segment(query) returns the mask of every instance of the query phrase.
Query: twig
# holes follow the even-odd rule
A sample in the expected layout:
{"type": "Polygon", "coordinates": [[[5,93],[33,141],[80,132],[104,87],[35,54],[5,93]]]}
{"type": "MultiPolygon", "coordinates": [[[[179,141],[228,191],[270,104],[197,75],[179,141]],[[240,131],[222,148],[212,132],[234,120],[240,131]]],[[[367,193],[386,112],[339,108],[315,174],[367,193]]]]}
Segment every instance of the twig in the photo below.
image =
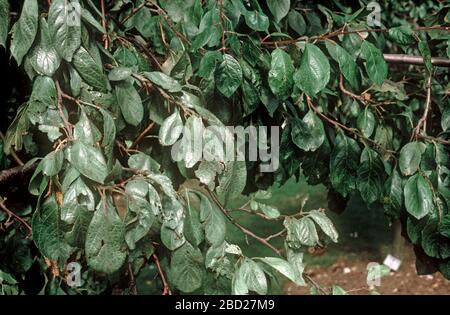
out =
{"type": "MultiPolygon", "coordinates": [[[[338,30],[325,35],[310,37],[309,38],[305,37],[301,37],[293,39],[276,41],[261,41],[261,44],[266,45],[287,45],[294,44],[297,42],[302,40],[307,41],[322,41],[342,35],[346,35],[360,33],[384,32],[388,32],[390,30],[387,28],[381,28],[379,29],[364,29],[348,31],[338,30]]],[[[450,26],[444,26],[436,25],[429,27],[419,27],[412,30],[415,31],[424,31],[439,30],[450,31],[450,26]]]]}
{"type": "Polygon", "coordinates": [[[107,31],[107,26],[106,22],[105,9],[104,0],[101,0],[101,4],[102,22],[102,26],[105,32],[103,36],[104,47],[107,51],[109,47],[109,39],[107,31]]]}
{"type": "Polygon", "coordinates": [[[138,294],[137,290],[137,286],[135,278],[132,267],[131,263],[129,263],[128,266],[128,271],[130,278],[129,289],[131,294],[136,295],[138,294]]]}
{"type": "Polygon", "coordinates": [[[223,0],[219,0],[220,4],[220,14],[219,14],[221,30],[221,40],[222,46],[221,50],[224,51],[226,50],[225,39],[225,28],[223,20],[223,0]]]}
{"type": "Polygon", "coordinates": [[[424,132],[426,135],[426,122],[431,105],[431,84],[432,76],[430,75],[428,79],[426,89],[427,87],[427,93],[425,105],[425,109],[422,116],[419,120],[416,126],[412,131],[411,140],[414,138],[417,138],[420,133],[420,130],[423,124],[424,128],[424,132]]]}
{"type": "Polygon", "coordinates": [[[364,97],[360,95],[357,95],[346,89],[344,85],[343,75],[341,74],[340,73],[339,80],[339,86],[342,92],[347,95],[359,101],[364,104],[366,103],[364,97]]]}
{"type": "Polygon", "coordinates": [[[303,275],[306,280],[312,285],[320,292],[324,295],[329,295],[330,293],[321,286],[309,275],[305,273],[303,275]]]}
{"type": "Polygon", "coordinates": [[[23,219],[19,216],[7,208],[5,204],[4,203],[6,199],[4,199],[0,197],[0,208],[10,216],[8,217],[12,217],[14,218],[21,223],[28,229],[29,233],[27,237],[31,235],[32,233],[32,229],[30,225],[23,219]]]}
{"type": "MultiPolygon", "coordinates": [[[[24,164],[24,162],[19,158],[17,154],[13,148],[11,148],[11,150],[10,154],[18,165],[23,166],[24,164]]],[[[5,135],[0,130],[0,138],[1,138],[4,143],[5,141],[5,135]]]]}
{"type": "Polygon", "coordinates": [[[120,22],[122,25],[126,23],[129,19],[139,12],[141,9],[147,5],[146,1],[144,1],[136,8],[132,9],[132,12],[120,22]]]}
{"type": "Polygon", "coordinates": [[[263,238],[258,236],[251,231],[239,224],[228,212],[212,192],[208,189],[208,192],[212,200],[216,203],[219,208],[230,222],[242,231],[246,235],[251,237],[272,250],[273,251],[279,256],[282,256],[281,251],[268,242],[267,240],[263,238]]]}
{"type": "Polygon", "coordinates": [[[153,254],[152,257],[155,263],[163,283],[164,289],[162,295],[170,295],[172,294],[170,288],[170,287],[166,279],[163,271],[161,267],[160,262],[156,254],[153,254]]]}
{"type": "Polygon", "coordinates": [[[151,122],[141,133],[138,137],[132,144],[130,147],[130,149],[134,149],[151,130],[154,127],[155,123],[155,122],[151,122]]]}
{"type": "Polygon", "coordinates": [[[57,105],[59,114],[62,120],[66,130],[68,138],[71,140],[73,139],[72,129],[72,125],[70,123],[67,119],[63,111],[62,106],[62,102],[63,94],[64,94],[62,91],[58,80],[56,80],[55,83],[57,90],[57,105]]]}
{"type": "Polygon", "coordinates": [[[353,128],[350,128],[342,124],[337,121],[330,118],[318,110],[312,103],[311,99],[307,96],[307,103],[309,108],[310,108],[318,115],[323,119],[329,123],[339,128],[355,135],[373,144],[384,151],[385,152],[394,156],[398,153],[395,151],[389,150],[385,148],[378,143],[376,141],[369,138],[364,137],[360,132],[353,128]]]}

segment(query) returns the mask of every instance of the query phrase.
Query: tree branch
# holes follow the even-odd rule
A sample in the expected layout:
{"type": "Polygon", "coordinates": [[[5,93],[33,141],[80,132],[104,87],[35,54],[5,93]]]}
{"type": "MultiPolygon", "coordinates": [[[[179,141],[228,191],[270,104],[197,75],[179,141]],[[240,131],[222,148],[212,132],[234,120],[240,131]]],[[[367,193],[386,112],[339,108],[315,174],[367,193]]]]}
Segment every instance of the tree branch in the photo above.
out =
{"type": "Polygon", "coordinates": [[[270,249],[275,252],[278,256],[282,256],[281,251],[268,242],[267,240],[261,237],[260,237],[238,223],[235,218],[232,217],[216,197],[208,188],[208,192],[212,200],[216,203],[219,208],[230,222],[243,232],[245,234],[251,237],[270,249]]]}
{"type": "Polygon", "coordinates": [[[411,139],[416,138],[421,134],[420,130],[423,124],[424,128],[424,132],[426,135],[426,122],[431,105],[431,84],[432,76],[430,75],[428,79],[426,89],[427,89],[427,93],[425,105],[425,109],[422,116],[419,120],[415,128],[414,128],[412,132],[411,139]]]}
{"type": "Polygon", "coordinates": [[[1,209],[8,214],[9,217],[13,217],[16,220],[22,224],[27,228],[29,233],[28,235],[29,237],[32,233],[32,229],[30,225],[23,219],[19,216],[7,208],[4,202],[5,202],[6,199],[3,199],[1,196],[0,199],[0,209],[1,209]]]}
{"type": "Polygon", "coordinates": [[[155,263],[163,283],[164,289],[162,295],[170,295],[172,294],[170,288],[170,287],[166,279],[163,271],[161,267],[160,262],[156,254],[153,254],[152,257],[155,263]]]}
{"type": "MultiPolygon", "coordinates": [[[[393,63],[401,63],[406,64],[421,65],[425,64],[422,56],[418,56],[402,54],[383,54],[384,58],[386,62],[393,63]]],[[[435,66],[450,67],[450,59],[437,57],[432,57],[431,60],[432,64],[435,66]]]]}

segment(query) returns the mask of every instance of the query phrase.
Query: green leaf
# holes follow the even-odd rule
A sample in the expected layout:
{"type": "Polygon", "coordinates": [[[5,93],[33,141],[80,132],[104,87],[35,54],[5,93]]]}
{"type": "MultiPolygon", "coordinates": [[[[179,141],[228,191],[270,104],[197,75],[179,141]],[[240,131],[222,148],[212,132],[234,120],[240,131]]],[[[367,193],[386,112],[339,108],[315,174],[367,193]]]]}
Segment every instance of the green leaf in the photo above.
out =
{"type": "Polygon", "coordinates": [[[153,83],[168,91],[169,92],[179,92],[183,89],[179,82],[167,75],[161,72],[144,72],[144,76],[148,79],[153,83]]]}
{"type": "Polygon", "coordinates": [[[448,131],[450,128],[450,102],[446,102],[448,103],[444,103],[443,106],[441,113],[442,114],[441,119],[441,126],[443,130],[444,131],[448,131]]]}
{"type": "Polygon", "coordinates": [[[289,262],[281,258],[275,257],[265,257],[263,258],[258,258],[262,261],[279,272],[294,283],[298,283],[302,284],[302,282],[299,278],[299,275],[289,262]]]}
{"type": "Polygon", "coordinates": [[[78,4],[78,1],[74,1],[70,3],[65,0],[54,0],[51,4],[48,15],[48,22],[53,44],[60,57],[70,62],[71,62],[73,54],[74,54],[81,44],[81,25],[76,23],[77,21],[74,20],[71,15],[78,13],[70,10],[74,3],[78,4]]]}
{"type": "Polygon", "coordinates": [[[399,168],[403,175],[407,176],[415,174],[419,168],[422,156],[425,150],[425,144],[415,141],[404,145],[400,151],[399,164],[399,168]]]}
{"type": "Polygon", "coordinates": [[[103,72],[103,68],[101,64],[98,64],[88,51],[84,47],[80,46],[73,56],[72,64],[77,71],[80,75],[88,84],[97,89],[101,91],[106,91],[108,88],[108,84],[107,79],[103,72]]]}
{"type": "Polygon", "coordinates": [[[289,217],[285,219],[283,224],[287,230],[286,242],[290,248],[297,249],[303,245],[308,246],[315,246],[319,240],[316,228],[312,219],[305,217],[299,220],[294,218],[289,217]]]}
{"type": "Polygon", "coordinates": [[[450,242],[448,242],[448,239],[444,239],[439,233],[439,224],[438,219],[430,219],[425,226],[422,231],[422,236],[421,234],[422,239],[421,244],[426,255],[430,256],[430,257],[446,259],[450,257],[450,242]]]}
{"type": "Polygon", "coordinates": [[[291,10],[288,15],[288,23],[291,28],[299,35],[301,36],[305,34],[306,30],[306,23],[301,13],[295,10],[291,10]]]}
{"type": "Polygon", "coordinates": [[[330,77],[330,67],[328,59],[318,47],[312,44],[306,44],[304,52],[302,56],[300,67],[294,74],[294,81],[297,87],[306,93],[308,96],[313,97],[325,88],[329,81],[330,77]]]}
{"type": "Polygon", "coordinates": [[[384,59],[383,54],[378,48],[368,41],[364,41],[361,46],[361,51],[362,57],[366,60],[365,67],[367,73],[370,79],[377,85],[381,85],[387,77],[388,73],[388,68],[387,64],[384,59]]]}
{"type": "Polygon", "coordinates": [[[159,141],[161,145],[166,146],[171,146],[177,141],[181,134],[183,130],[183,123],[178,111],[175,111],[174,113],[165,119],[160,129],[159,134],[159,141]]]}
{"type": "Polygon", "coordinates": [[[375,116],[371,110],[367,107],[364,109],[365,110],[360,112],[357,119],[357,126],[358,128],[362,133],[364,137],[368,138],[372,135],[375,128],[376,120],[375,121],[375,116]]]}
{"type": "Polygon", "coordinates": [[[290,0],[267,0],[267,4],[269,8],[269,9],[275,18],[276,22],[280,22],[288,13],[290,9],[290,0]]]}
{"type": "Polygon", "coordinates": [[[170,271],[171,278],[176,288],[185,293],[190,293],[200,288],[202,285],[205,273],[203,254],[198,248],[194,248],[190,243],[186,242],[183,246],[174,251],[171,256],[170,271]]]}
{"type": "Polygon", "coordinates": [[[141,98],[139,94],[136,90],[132,83],[126,82],[122,82],[115,86],[115,92],[117,100],[123,116],[126,122],[134,126],[139,125],[143,119],[144,113],[144,109],[141,98]]]}
{"type": "Polygon", "coordinates": [[[414,37],[412,35],[412,31],[410,26],[408,25],[404,25],[402,26],[394,27],[389,29],[388,34],[391,39],[396,43],[400,45],[407,45],[414,41],[414,37]]]}
{"type": "Polygon", "coordinates": [[[443,216],[439,226],[439,233],[443,236],[449,238],[450,238],[450,214],[448,214],[443,216]]]}
{"type": "Polygon", "coordinates": [[[16,60],[18,65],[20,65],[25,55],[27,54],[33,43],[37,34],[38,26],[38,17],[39,13],[37,0],[25,0],[23,4],[22,11],[19,19],[14,25],[12,29],[12,39],[10,48],[11,54],[16,60]]]}
{"type": "Polygon", "coordinates": [[[2,46],[6,48],[6,42],[8,34],[9,24],[9,15],[10,9],[8,0],[0,0],[0,46],[2,46]]]}
{"type": "Polygon", "coordinates": [[[310,109],[302,120],[295,120],[293,124],[292,123],[291,135],[293,142],[300,148],[305,151],[315,151],[322,145],[325,140],[325,133],[323,124],[319,117],[310,109]]]}
{"type": "Polygon", "coordinates": [[[81,109],[80,119],[74,127],[73,133],[74,135],[74,139],[79,140],[89,145],[94,145],[101,140],[102,135],[98,129],[88,118],[85,111],[81,109]]]}
{"type": "Polygon", "coordinates": [[[240,195],[244,189],[247,181],[247,170],[245,161],[230,161],[225,165],[225,169],[219,177],[219,186],[215,189],[219,197],[223,202],[225,206],[232,200],[240,195]]]}
{"type": "Polygon", "coordinates": [[[359,167],[360,149],[356,141],[347,137],[340,132],[336,138],[336,144],[331,154],[330,161],[330,179],[335,190],[345,196],[356,188],[356,183],[357,171],[359,167]]]}
{"type": "Polygon", "coordinates": [[[57,175],[60,171],[62,167],[64,160],[64,155],[62,150],[57,150],[59,151],[53,151],[48,154],[47,155],[42,161],[42,170],[43,174],[44,174],[51,177],[57,175]]]}
{"type": "Polygon", "coordinates": [[[426,179],[420,174],[416,174],[408,179],[406,183],[404,189],[405,205],[407,212],[416,218],[416,219],[420,219],[424,217],[428,214],[432,212],[434,208],[433,199],[433,194],[431,189],[426,179]]]}
{"type": "Polygon", "coordinates": [[[127,67],[115,67],[110,71],[108,75],[108,79],[111,81],[121,81],[126,80],[130,78],[132,74],[132,69],[127,67]]]}
{"type": "Polygon", "coordinates": [[[247,11],[244,13],[245,21],[247,25],[247,26],[256,31],[267,31],[270,23],[268,18],[263,12],[254,10],[256,11],[247,11]]]}
{"type": "Polygon", "coordinates": [[[272,54],[271,68],[269,72],[268,79],[269,86],[274,94],[279,98],[284,99],[288,98],[292,92],[293,82],[294,67],[290,56],[286,52],[281,49],[275,49],[272,54]]]}
{"type": "MultiPolygon", "coordinates": [[[[195,246],[199,246],[205,239],[205,235],[200,218],[200,213],[199,209],[190,202],[191,198],[186,208],[186,215],[184,225],[184,231],[185,237],[187,241],[195,246]]],[[[186,194],[188,198],[194,194],[186,194]]]]}
{"type": "Polygon", "coordinates": [[[368,147],[365,147],[361,155],[360,165],[357,171],[357,186],[359,190],[364,201],[369,204],[381,199],[382,194],[383,190],[383,185],[385,177],[385,172],[383,162],[378,154],[373,150],[368,147]]]}
{"type": "Polygon", "coordinates": [[[330,41],[326,41],[325,44],[327,49],[329,53],[336,62],[338,62],[340,71],[341,71],[344,77],[351,85],[355,89],[359,88],[359,84],[360,76],[359,69],[354,59],[347,51],[347,50],[335,43],[330,41]]]}
{"type": "Polygon", "coordinates": [[[420,53],[423,57],[425,66],[428,72],[428,73],[432,73],[433,69],[431,53],[428,43],[426,40],[419,40],[418,44],[418,48],[420,53]]]}
{"type": "Polygon", "coordinates": [[[331,294],[334,295],[348,295],[348,294],[342,287],[335,285],[332,286],[332,290],[331,294]]]}
{"type": "Polygon", "coordinates": [[[216,246],[222,244],[225,239],[226,231],[226,227],[224,218],[221,212],[214,203],[212,203],[205,195],[200,195],[200,220],[204,225],[206,238],[211,245],[216,246]]]}
{"type": "Polygon", "coordinates": [[[335,228],[332,222],[326,215],[323,211],[317,210],[313,210],[308,213],[308,216],[314,220],[320,227],[325,234],[330,237],[330,238],[333,242],[337,243],[338,239],[338,233],[335,228]]]}
{"type": "Polygon", "coordinates": [[[229,98],[234,94],[241,84],[243,79],[243,75],[241,67],[236,59],[232,56],[228,54],[224,54],[222,63],[218,67],[215,72],[215,80],[217,88],[223,95],[229,98]]]}
{"type": "Polygon", "coordinates": [[[258,207],[268,218],[275,219],[281,216],[279,210],[272,206],[260,203],[258,203],[258,207]]]}
{"type": "Polygon", "coordinates": [[[64,238],[64,234],[59,216],[59,207],[53,195],[46,200],[34,214],[32,219],[33,239],[40,252],[46,257],[52,260],[64,263],[73,251],[73,248],[67,244],[64,238]]]}
{"type": "Polygon", "coordinates": [[[263,270],[258,264],[249,258],[245,258],[236,272],[233,278],[233,282],[232,287],[233,294],[240,295],[247,294],[249,290],[257,293],[261,295],[267,294],[267,280],[263,270]]]}
{"type": "Polygon", "coordinates": [[[151,204],[145,199],[149,185],[144,181],[135,180],[128,183],[126,187],[126,192],[128,195],[128,208],[130,212],[136,215],[137,222],[129,225],[125,234],[125,239],[128,246],[131,250],[134,250],[137,242],[147,235],[155,220],[155,216],[154,213],[158,213],[161,206],[160,201],[152,200],[151,204]],[[143,185],[147,190],[143,196],[136,193],[135,185],[136,186],[140,184],[143,185]]]}
{"type": "Polygon", "coordinates": [[[393,212],[398,214],[401,210],[403,205],[403,182],[401,177],[397,170],[394,170],[391,175],[386,182],[384,186],[384,201],[383,201],[385,209],[389,210],[392,215],[393,212]]]}
{"type": "Polygon", "coordinates": [[[88,264],[93,270],[110,274],[118,270],[124,264],[127,254],[125,250],[125,243],[124,236],[125,228],[124,224],[113,207],[111,198],[106,198],[99,203],[96,209],[87,231],[85,251],[88,264]]]}
{"type": "Polygon", "coordinates": [[[106,162],[103,155],[100,150],[94,147],[87,145],[80,141],[74,141],[74,144],[70,147],[68,156],[69,156],[68,160],[81,174],[90,179],[94,181],[99,183],[103,183],[108,173],[106,162]]]}

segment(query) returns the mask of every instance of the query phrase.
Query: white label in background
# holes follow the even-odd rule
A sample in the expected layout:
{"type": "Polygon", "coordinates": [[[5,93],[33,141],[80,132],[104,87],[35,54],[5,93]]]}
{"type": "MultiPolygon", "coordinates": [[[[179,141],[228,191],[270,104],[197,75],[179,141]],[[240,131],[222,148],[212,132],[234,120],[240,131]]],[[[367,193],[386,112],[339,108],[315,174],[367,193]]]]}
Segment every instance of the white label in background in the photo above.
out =
{"type": "Polygon", "coordinates": [[[391,269],[391,270],[396,271],[398,270],[401,264],[401,260],[389,254],[388,254],[385,259],[383,263],[385,265],[391,269]]]}

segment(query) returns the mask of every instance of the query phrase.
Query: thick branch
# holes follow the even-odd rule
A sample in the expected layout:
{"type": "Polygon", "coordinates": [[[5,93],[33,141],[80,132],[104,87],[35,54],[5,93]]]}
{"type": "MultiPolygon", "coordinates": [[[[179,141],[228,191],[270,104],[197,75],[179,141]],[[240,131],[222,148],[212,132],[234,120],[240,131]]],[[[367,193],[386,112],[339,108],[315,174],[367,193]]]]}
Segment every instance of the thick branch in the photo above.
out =
{"type": "MultiPolygon", "coordinates": [[[[408,64],[421,65],[425,64],[422,56],[417,56],[402,54],[384,54],[384,58],[387,62],[392,63],[399,63],[408,64]]],[[[437,57],[432,57],[431,60],[432,64],[435,66],[450,67],[450,59],[437,57]]]]}

